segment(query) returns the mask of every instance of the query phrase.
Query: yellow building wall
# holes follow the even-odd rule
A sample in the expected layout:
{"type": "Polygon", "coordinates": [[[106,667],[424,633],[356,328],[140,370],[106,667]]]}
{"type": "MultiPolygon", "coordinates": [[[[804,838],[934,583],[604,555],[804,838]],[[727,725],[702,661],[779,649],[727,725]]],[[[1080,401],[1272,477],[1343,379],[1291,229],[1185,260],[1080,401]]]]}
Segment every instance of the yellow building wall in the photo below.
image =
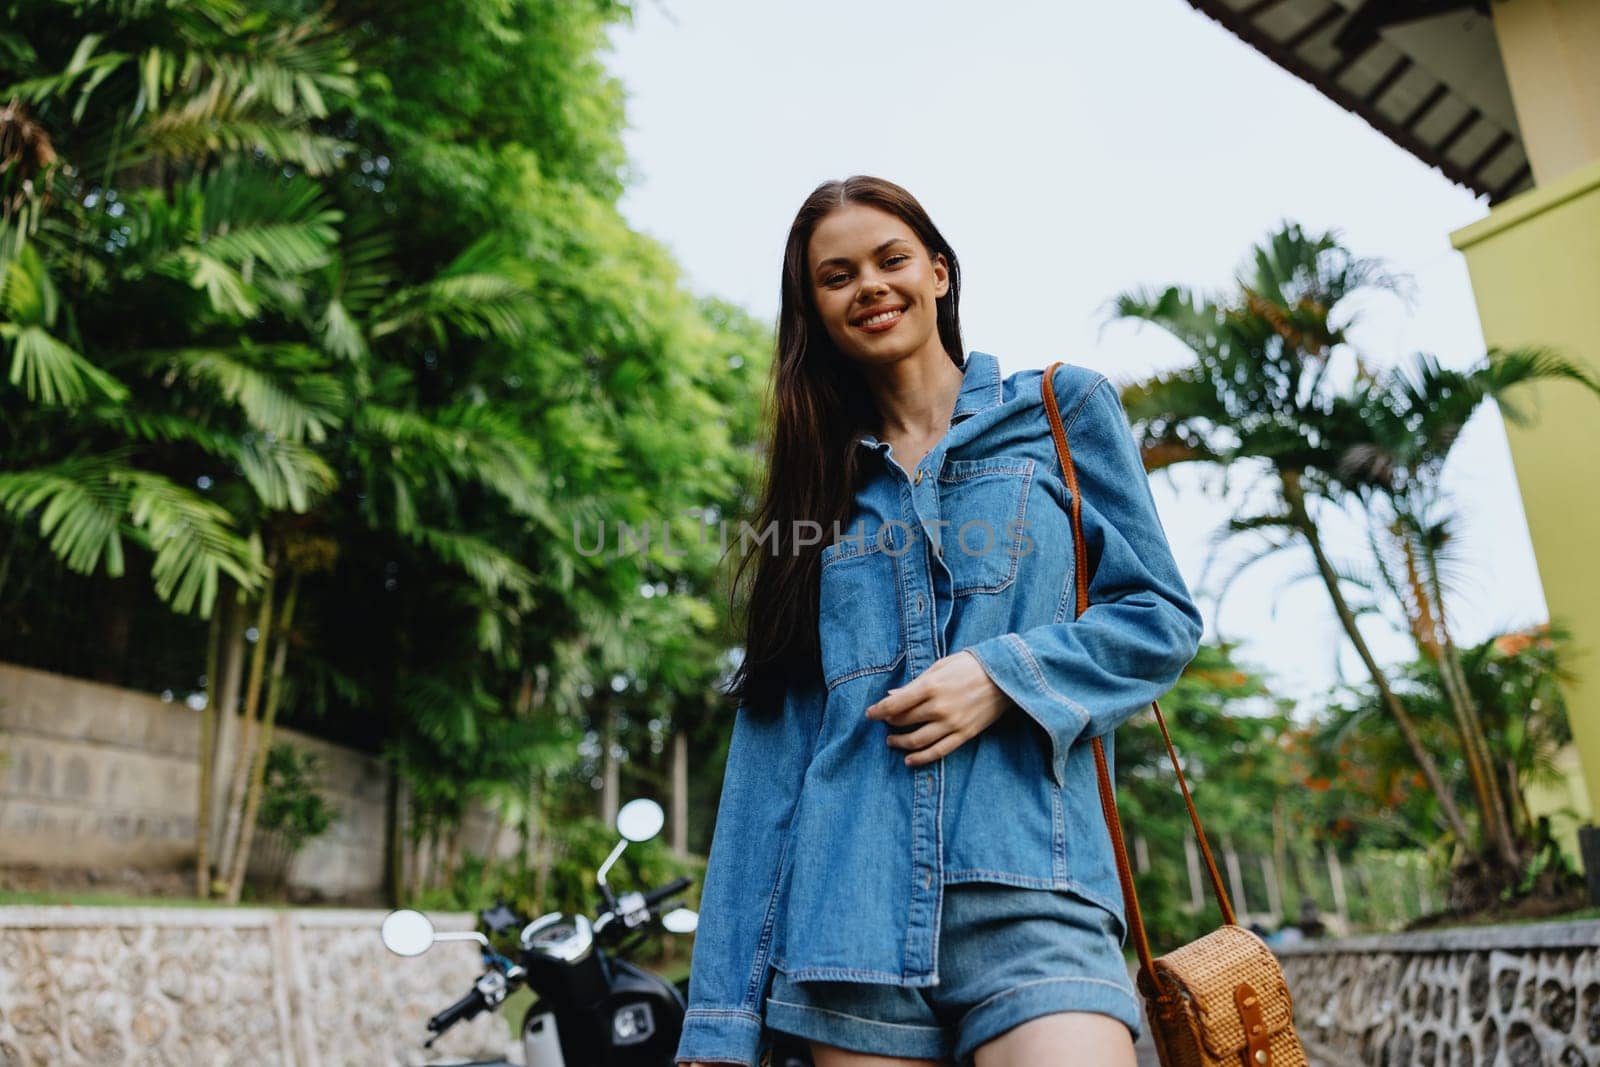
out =
{"type": "MultiPolygon", "coordinates": [[[[1572,629],[1576,680],[1567,691],[1575,742],[1566,789],[1539,789],[1529,798],[1537,813],[1572,808],[1584,822],[1593,818],[1592,799],[1600,799],[1600,399],[1573,383],[1549,382],[1521,392],[1517,404],[1532,420],[1524,427],[1507,420],[1506,428],[1541,580],[1552,620],[1572,629]]],[[[1484,220],[1452,233],[1452,242],[1466,257],[1486,342],[1492,347],[1545,346],[1600,373],[1600,160],[1569,171],[1557,180],[1500,204],[1484,220]]],[[[1563,828],[1564,843],[1575,853],[1572,824],[1563,828]]]]}

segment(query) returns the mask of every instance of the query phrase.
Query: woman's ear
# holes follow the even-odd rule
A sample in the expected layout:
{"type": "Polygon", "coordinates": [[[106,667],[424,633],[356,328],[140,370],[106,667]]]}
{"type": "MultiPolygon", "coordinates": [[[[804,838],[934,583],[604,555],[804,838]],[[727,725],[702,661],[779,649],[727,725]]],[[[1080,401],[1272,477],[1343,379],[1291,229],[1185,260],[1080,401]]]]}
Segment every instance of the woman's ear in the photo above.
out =
{"type": "Polygon", "coordinates": [[[936,298],[941,298],[949,292],[949,271],[946,259],[942,253],[935,253],[932,259],[933,270],[935,275],[935,288],[936,298]]]}

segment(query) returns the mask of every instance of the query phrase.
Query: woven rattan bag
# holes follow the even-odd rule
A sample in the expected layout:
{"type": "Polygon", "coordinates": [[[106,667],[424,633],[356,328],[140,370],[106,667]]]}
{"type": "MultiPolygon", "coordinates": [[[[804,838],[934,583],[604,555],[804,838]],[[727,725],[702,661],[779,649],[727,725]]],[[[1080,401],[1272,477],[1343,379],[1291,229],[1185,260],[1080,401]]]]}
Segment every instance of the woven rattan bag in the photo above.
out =
{"type": "MultiPolygon", "coordinates": [[[[1308,1067],[1307,1057],[1293,1026],[1291,997],[1280,965],[1269,947],[1253,933],[1239,926],[1208,844],[1158,704],[1152,704],[1192,822],[1224,923],[1216,930],[1159,958],[1152,958],[1127,855],[1102,739],[1091,738],[1105,820],[1113,846],[1129,925],[1140,963],[1137,981],[1162,1067],[1308,1067]]],[[[1082,536],[1080,499],[1075,470],[1052,384],[1058,362],[1045,369],[1041,390],[1070,501],[1074,537],[1077,616],[1088,609],[1087,550],[1082,536]]]]}

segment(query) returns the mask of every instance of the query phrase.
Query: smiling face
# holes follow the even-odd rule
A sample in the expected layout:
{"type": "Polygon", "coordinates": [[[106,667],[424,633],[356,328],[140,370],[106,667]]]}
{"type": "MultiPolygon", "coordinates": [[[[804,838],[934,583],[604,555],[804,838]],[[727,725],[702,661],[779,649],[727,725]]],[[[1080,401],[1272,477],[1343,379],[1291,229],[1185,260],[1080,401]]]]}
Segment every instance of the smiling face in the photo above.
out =
{"type": "Polygon", "coordinates": [[[930,255],[913,230],[895,214],[862,204],[846,204],[830,212],[816,224],[807,247],[808,281],[822,322],[835,345],[847,358],[874,363],[889,362],[918,353],[929,345],[943,351],[938,332],[936,301],[949,291],[949,273],[944,255],[930,255]]]}

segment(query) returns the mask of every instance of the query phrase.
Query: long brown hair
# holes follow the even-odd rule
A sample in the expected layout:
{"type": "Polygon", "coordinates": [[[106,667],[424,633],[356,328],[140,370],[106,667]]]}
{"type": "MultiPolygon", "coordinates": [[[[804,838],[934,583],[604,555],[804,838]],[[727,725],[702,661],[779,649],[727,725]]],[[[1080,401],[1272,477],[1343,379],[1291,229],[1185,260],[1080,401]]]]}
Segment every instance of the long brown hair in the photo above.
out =
{"type": "Polygon", "coordinates": [[[899,185],[881,178],[857,175],[819,184],[803,202],[790,229],[784,253],[780,311],[767,411],[770,422],[768,461],[753,530],[776,536],[741,555],[730,591],[731,610],[749,563],[756,562],[746,607],[744,657],[729,686],[730,697],[758,708],[776,710],[789,684],[821,675],[818,629],[820,551],[838,529],[846,529],[861,475],[856,437],[876,427],[876,410],[858,368],[838,351],[819,318],[810,287],[807,251],[814,228],[830,212],[849,203],[874,207],[898,217],[917,235],[930,258],[942,253],[948,266],[949,290],[936,304],[937,329],[944,349],[959,368],[966,358],[959,325],[959,267],[957,256],[915,197],[899,185]],[[822,543],[799,547],[797,535],[807,520],[821,527],[822,543]]]}

